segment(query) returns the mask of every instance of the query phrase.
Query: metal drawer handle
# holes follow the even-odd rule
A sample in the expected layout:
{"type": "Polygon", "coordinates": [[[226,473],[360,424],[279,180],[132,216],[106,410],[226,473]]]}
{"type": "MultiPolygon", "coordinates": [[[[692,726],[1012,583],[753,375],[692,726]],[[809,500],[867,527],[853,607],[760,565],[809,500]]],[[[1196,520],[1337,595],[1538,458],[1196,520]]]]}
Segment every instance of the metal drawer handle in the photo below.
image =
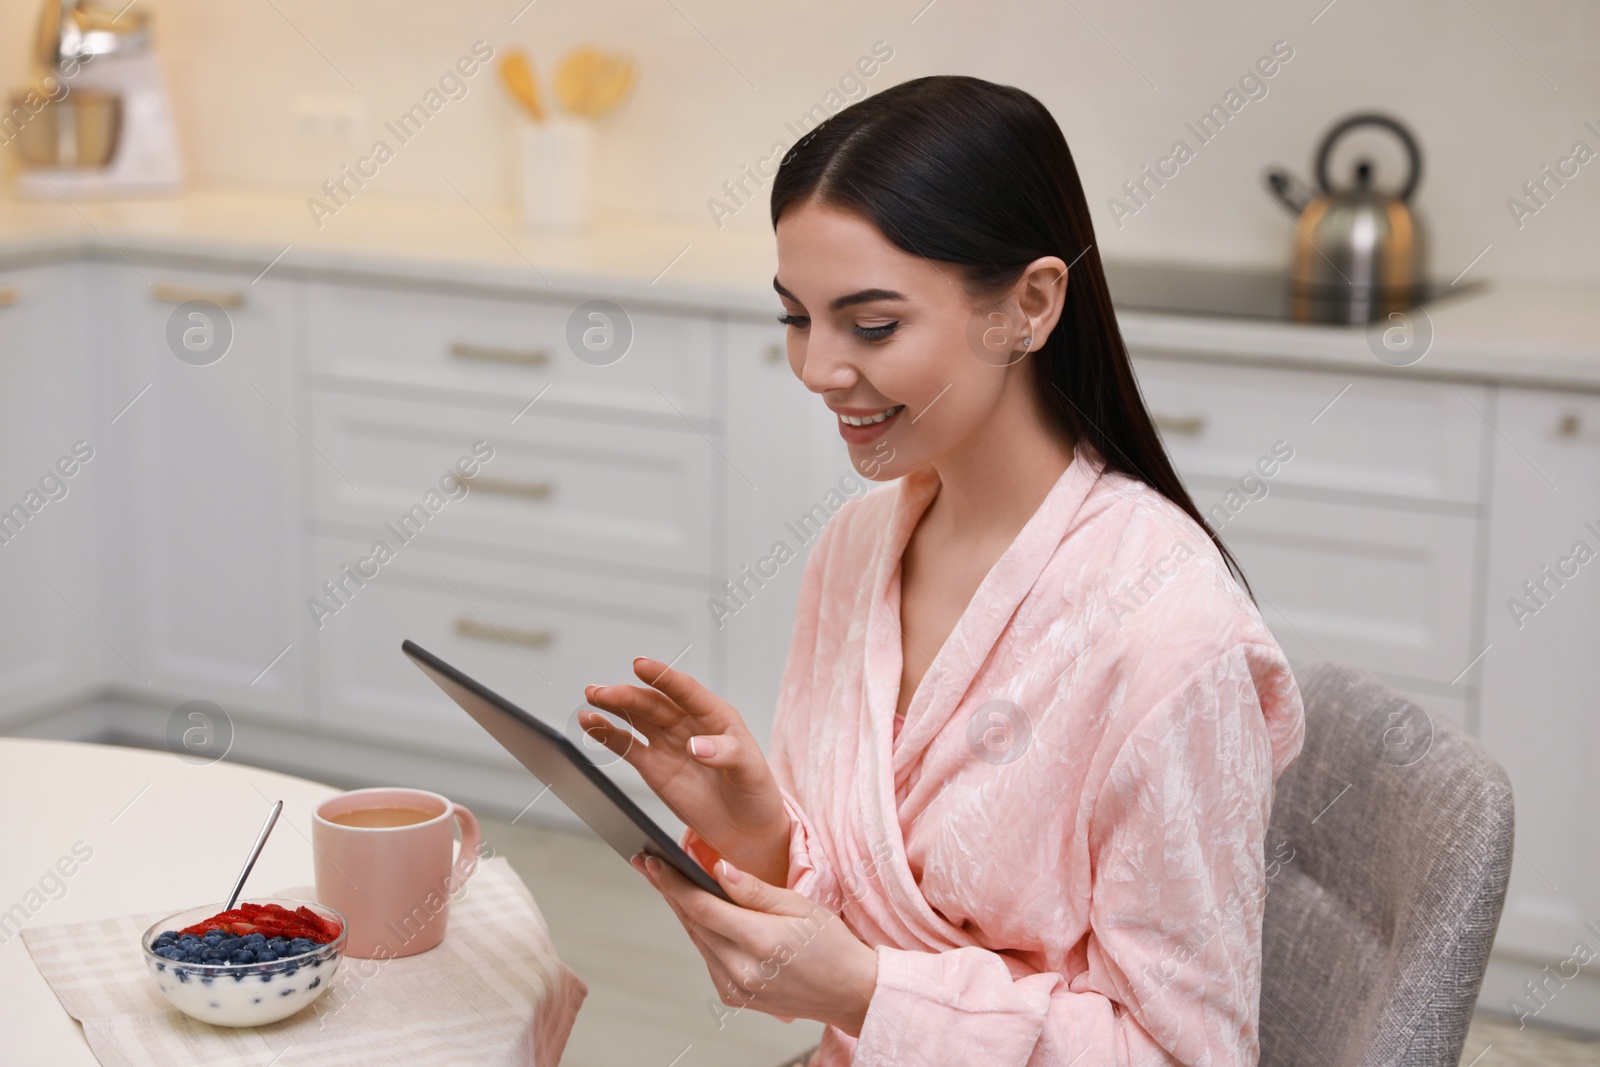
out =
{"type": "Polygon", "coordinates": [[[449,354],[452,359],[480,362],[486,362],[532,366],[546,366],[550,361],[550,352],[546,349],[510,349],[459,342],[450,344],[449,354]]]}
{"type": "Polygon", "coordinates": [[[151,283],[150,292],[152,299],[158,302],[181,304],[193,301],[204,301],[222,308],[240,308],[244,302],[244,295],[241,291],[205,288],[166,282],[151,283]]]}
{"type": "Polygon", "coordinates": [[[17,303],[19,296],[17,288],[9,286],[0,287],[0,307],[7,306],[11,306],[17,303]]]}
{"type": "Polygon", "coordinates": [[[547,647],[553,643],[556,637],[555,631],[548,629],[529,629],[499,626],[467,617],[458,617],[455,623],[455,631],[458,636],[498,642],[505,641],[537,649],[547,647]]]}
{"type": "Polygon", "coordinates": [[[1157,428],[1174,433],[1186,435],[1199,435],[1204,429],[1207,421],[1204,415],[1189,415],[1185,416],[1153,413],[1152,419],[1157,428]]]}
{"type": "Polygon", "coordinates": [[[1565,437],[1578,437],[1582,431],[1582,421],[1579,413],[1569,412],[1562,415],[1558,423],[1558,435],[1565,437]]]}
{"type": "Polygon", "coordinates": [[[514,496],[536,501],[548,499],[555,490],[555,485],[552,481],[526,482],[495,478],[478,475],[464,479],[470,487],[501,495],[514,496]]]}

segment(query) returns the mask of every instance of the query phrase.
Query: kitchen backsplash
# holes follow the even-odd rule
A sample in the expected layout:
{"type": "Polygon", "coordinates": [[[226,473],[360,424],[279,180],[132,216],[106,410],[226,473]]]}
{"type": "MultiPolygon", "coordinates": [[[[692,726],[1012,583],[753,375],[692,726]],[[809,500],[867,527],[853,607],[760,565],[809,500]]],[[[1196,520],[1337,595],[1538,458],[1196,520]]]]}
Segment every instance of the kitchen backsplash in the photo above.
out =
{"type": "MultiPolygon", "coordinates": [[[[1266,190],[1264,168],[1279,163],[1309,179],[1312,149],[1330,123],[1356,109],[1392,110],[1418,133],[1426,157],[1418,204],[1431,236],[1433,271],[1447,280],[1474,262],[1472,277],[1599,284],[1600,201],[1600,67],[1600,5],[1588,0],[1379,3],[1375,0],[1317,0],[1291,4],[1229,0],[1208,4],[1014,3],[695,0],[660,2],[479,0],[423,5],[275,0],[220,4],[190,0],[143,0],[155,13],[157,41],[176,101],[190,174],[199,182],[261,186],[318,197],[323,183],[384,139],[392,150],[370,188],[377,195],[465,199],[486,210],[513,204],[513,109],[492,69],[450,82],[448,101],[416,135],[396,144],[385,127],[423,98],[464,55],[524,46],[545,80],[567,46],[585,40],[633,53],[641,78],[633,97],[601,123],[595,202],[603,210],[668,214],[703,224],[708,242],[720,231],[766,228],[767,177],[786,148],[817,118],[898,82],[930,73],[965,73],[1020,85],[1050,105],[1066,132],[1088,191],[1105,256],[1266,264],[1287,262],[1291,225],[1266,190]]],[[[0,9],[0,86],[23,84],[37,5],[17,0],[0,9]]],[[[1373,139],[1381,174],[1387,148],[1373,139]]]]}

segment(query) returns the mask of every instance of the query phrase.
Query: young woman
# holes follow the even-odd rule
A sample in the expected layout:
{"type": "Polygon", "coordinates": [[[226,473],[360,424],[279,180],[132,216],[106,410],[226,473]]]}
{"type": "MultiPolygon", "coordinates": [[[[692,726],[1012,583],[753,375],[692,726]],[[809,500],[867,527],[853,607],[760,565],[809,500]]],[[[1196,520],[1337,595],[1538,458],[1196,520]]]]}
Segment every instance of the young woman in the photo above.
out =
{"type": "Polygon", "coordinates": [[[821,123],[784,158],[771,194],[789,360],[801,382],[833,410],[858,470],[896,487],[855,500],[827,525],[808,559],[768,760],[733,707],[665,663],[636,660],[639,685],[589,686],[587,701],[631,720],[643,741],[589,711],[582,725],[628,760],[689,827],[684,840],[737,904],[720,901],[651,859],[635,858],[701,950],[724,1005],[828,1024],[812,1065],[1244,1065],[1256,1063],[1266,833],[1274,782],[1300,750],[1304,719],[1295,679],[1234,564],[1177,479],[1143,405],[1113,315],[1082,189],[1063,134],[1043,105],[1023,91],[965,77],[929,77],[888,89],[821,123]]]}

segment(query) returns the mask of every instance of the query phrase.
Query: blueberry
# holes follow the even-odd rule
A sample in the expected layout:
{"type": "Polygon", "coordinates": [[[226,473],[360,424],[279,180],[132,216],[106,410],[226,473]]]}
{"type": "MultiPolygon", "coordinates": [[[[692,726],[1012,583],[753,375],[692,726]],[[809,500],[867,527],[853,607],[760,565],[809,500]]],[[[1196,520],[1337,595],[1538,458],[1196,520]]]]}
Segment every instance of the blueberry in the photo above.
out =
{"type": "Polygon", "coordinates": [[[291,940],[289,944],[291,951],[296,954],[307,952],[311,950],[313,944],[308,939],[302,938],[296,938],[291,940]]]}
{"type": "Polygon", "coordinates": [[[280,991],[280,996],[289,996],[297,991],[291,986],[280,991]]]}
{"type": "Polygon", "coordinates": [[[270,983],[273,978],[273,974],[260,974],[260,980],[264,983],[270,983]]]}
{"type": "Polygon", "coordinates": [[[282,973],[287,976],[292,976],[298,971],[298,965],[292,962],[287,964],[282,973]]]}
{"type": "Polygon", "coordinates": [[[254,932],[243,936],[242,940],[245,945],[253,945],[262,943],[266,940],[265,935],[258,932],[254,932]]]}
{"type": "Polygon", "coordinates": [[[230,963],[239,964],[246,964],[255,962],[255,953],[249,949],[245,948],[240,948],[231,953],[228,958],[230,963]]]}
{"type": "Polygon", "coordinates": [[[222,962],[227,960],[228,954],[220,948],[212,948],[205,951],[204,957],[207,962],[222,962]]]}
{"type": "Polygon", "coordinates": [[[174,940],[178,939],[180,935],[175,930],[168,930],[162,932],[158,937],[170,940],[174,940]]]}
{"type": "Polygon", "coordinates": [[[211,927],[205,930],[204,937],[208,938],[214,935],[220,937],[224,935],[224,931],[219,927],[211,927]]]}
{"type": "Polygon", "coordinates": [[[233,978],[236,982],[242,981],[246,975],[241,971],[235,971],[231,973],[233,978]]]}
{"type": "Polygon", "coordinates": [[[264,949],[256,952],[255,956],[256,962],[265,963],[274,962],[279,958],[278,954],[269,949],[264,949]]]}
{"type": "Polygon", "coordinates": [[[231,953],[241,948],[242,942],[240,938],[234,937],[229,938],[224,938],[218,947],[231,953]]]}
{"type": "Polygon", "coordinates": [[[179,981],[183,983],[188,983],[190,976],[188,971],[175,968],[174,972],[179,981]]]}
{"type": "Polygon", "coordinates": [[[319,978],[313,979],[309,984],[307,988],[312,989],[317,988],[320,984],[321,980],[319,976],[319,978]]]}

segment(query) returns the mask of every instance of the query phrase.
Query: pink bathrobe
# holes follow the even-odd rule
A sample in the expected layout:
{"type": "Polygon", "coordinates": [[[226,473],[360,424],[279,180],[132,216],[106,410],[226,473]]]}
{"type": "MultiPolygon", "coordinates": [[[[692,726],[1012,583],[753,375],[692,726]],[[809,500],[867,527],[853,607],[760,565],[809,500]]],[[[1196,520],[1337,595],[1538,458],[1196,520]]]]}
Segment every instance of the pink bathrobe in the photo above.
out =
{"type": "Polygon", "coordinates": [[[851,503],[826,526],[808,561],[770,751],[792,821],[789,886],[839,914],[854,933],[878,952],[878,980],[859,1040],[828,1027],[815,1067],[1102,1067],[1157,1064],[1215,1067],[1257,1064],[1262,915],[1270,847],[1267,830],[1274,782],[1300,751],[1304,725],[1299,691],[1281,649],[1202,531],[1159,492],[1105,467],[1086,443],[986,578],[925,674],[899,731],[894,717],[902,668],[899,563],[908,538],[939,484],[931,467],[851,503]]]}

